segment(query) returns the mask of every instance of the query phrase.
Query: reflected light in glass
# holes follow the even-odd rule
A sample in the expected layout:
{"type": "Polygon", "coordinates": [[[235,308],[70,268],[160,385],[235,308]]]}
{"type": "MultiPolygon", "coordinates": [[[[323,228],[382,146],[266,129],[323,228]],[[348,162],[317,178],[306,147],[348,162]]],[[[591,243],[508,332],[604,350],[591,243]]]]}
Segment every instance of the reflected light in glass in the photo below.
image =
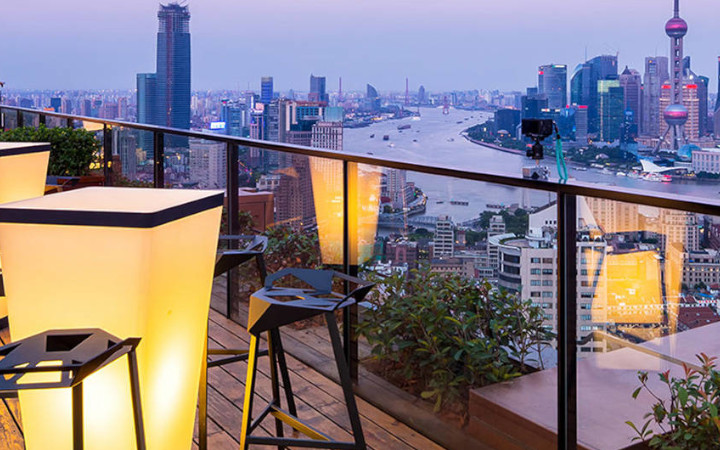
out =
{"type": "MultiPolygon", "coordinates": [[[[324,264],[343,264],[343,162],[319,158],[310,158],[313,191],[322,259],[324,264]]],[[[350,265],[361,264],[371,258],[376,234],[380,199],[380,189],[381,169],[374,166],[363,165],[348,163],[349,206],[348,204],[348,231],[350,238],[350,265]]]]}

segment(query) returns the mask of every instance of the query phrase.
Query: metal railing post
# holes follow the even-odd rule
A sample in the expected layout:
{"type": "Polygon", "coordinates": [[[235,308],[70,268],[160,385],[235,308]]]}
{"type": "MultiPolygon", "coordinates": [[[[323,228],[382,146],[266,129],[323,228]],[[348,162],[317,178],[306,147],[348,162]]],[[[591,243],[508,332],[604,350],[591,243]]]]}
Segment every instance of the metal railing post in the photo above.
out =
{"type": "Polygon", "coordinates": [[[577,321],[577,199],[575,195],[558,192],[557,203],[557,245],[558,295],[557,324],[558,335],[557,339],[558,369],[557,415],[558,425],[558,449],[569,450],[577,448],[577,321]]]}
{"type": "Polygon", "coordinates": [[[153,183],[155,188],[164,188],[164,132],[153,131],[153,183]]]}
{"type": "MultiPolygon", "coordinates": [[[[239,225],[238,221],[239,211],[239,181],[238,177],[239,163],[239,153],[237,144],[227,142],[226,147],[227,155],[226,178],[227,218],[227,232],[230,236],[239,234],[239,225]]],[[[236,267],[227,272],[227,290],[226,295],[227,307],[226,312],[228,318],[238,318],[240,314],[239,307],[239,275],[236,267]]],[[[232,246],[237,247],[238,243],[235,239],[228,242],[232,246]]]]}
{"type": "Polygon", "coordinates": [[[24,115],[23,111],[18,110],[16,115],[17,123],[17,128],[21,128],[24,127],[24,115]]]}
{"type": "Polygon", "coordinates": [[[112,162],[112,128],[108,125],[104,123],[103,130],[103,175],[105,179],[104,183],[107,187],[113,185],[111,177],[112,175],[112,170],[111,166],[112,162]]]}
{"type": "Polygon", "coordinates": [[[39,125],[46,125],[46,115],[41,113],[37,116],[39,117],[38,121],[39,125]]]}
{"type": "MultiPolygon", "coordinates": [[[[349,217],[350,201],[351,195],[357,195],[357,191],[356,186],[351,186],[350,173],[350,163],[347,161],[343,161],[343,272],[352,276],[357,276],[358,272],[357,261],[351,261],[351,238],[357,239],[357,237],[350,236],[350,226],[349,217]]],[[[356,383],[358,379],[358,366],[359,362],[358,351],[358,344],[355,332],[355,328],[358,322],[358,306],[355,304],[343,309],[342,315],[343,323],[343,345],[345,356],[350,372],[351,379],[356,383]]],[[[349,283],[345,281],[345,292],[349,294],[350,290],[349,283]]],[[[357,173],[357,164],[353,163],[352,169],[357,173]]],[[[355,183],[358,181],[355,176],[355,183]]]]}
{"type": "Polygon", "coordinates": [[[69,128],[74,128],[74,120],[70,118],[69,118],[67,119],[66,120],[66,127],[69,128]]]}

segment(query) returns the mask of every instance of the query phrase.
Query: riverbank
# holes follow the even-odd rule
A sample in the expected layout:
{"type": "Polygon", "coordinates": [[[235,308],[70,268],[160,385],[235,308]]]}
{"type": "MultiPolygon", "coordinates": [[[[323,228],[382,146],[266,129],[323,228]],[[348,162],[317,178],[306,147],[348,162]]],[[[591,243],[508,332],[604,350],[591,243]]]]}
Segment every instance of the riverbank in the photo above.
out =
{"type": "Polygon", "coordinates": [[[525,152],[521,150],[507,148],[488,143],[471,138],[468,134],[466,128],[461,134],[464,138],[474,144],[486,147],[495,150],[513,154],[518,155],[525,156],[525,152]]]}

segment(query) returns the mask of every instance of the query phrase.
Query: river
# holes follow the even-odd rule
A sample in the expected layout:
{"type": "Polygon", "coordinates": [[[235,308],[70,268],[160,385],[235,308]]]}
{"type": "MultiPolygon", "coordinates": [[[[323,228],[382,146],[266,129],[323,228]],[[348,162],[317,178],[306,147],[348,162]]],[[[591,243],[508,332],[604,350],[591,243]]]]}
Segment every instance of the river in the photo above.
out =
{"type": "MultiPolygon", "coordinates": [[[[504,152],[469,142],[460,133],[468,127],[484,122],[493,115],[488,112],[455,110],[451,109],[448,115],[442,115],[442,108],[421,108],[419,120],[411,118],[382,121],[365,128],[345,129],[343,138],[345,151],[399,159],[427,165],[440,165],[480,171],[519,174],[524,166],[533,163],[523,156],[504,152]],[[400,131],[397,126],[408,124],[411,128],[400,131]],[[389,141],[383,141],[383,135],[389,135],[389,141]]],[[[426,216],[449,215],[458,223],[478,216],[489,203],[509,205],[515,203],[526,206],[541,206],[553,199],[552,194],[497,185],[410,172],[406,180],[414,182],[428,195],[426,216]],[[467,206],[450,204],[451,200],[469,202],[467,206]]],[[[717,197],[720,184],[712,182],[654,182],[602,173],[593,167],[581,172],[569,166],[569,175],[579,180],[600,184],[704,197],[717,197]]],[[[546,158],[544,163],[549,166],[553,177],[557,178],[554,159],[546,158]]]]}

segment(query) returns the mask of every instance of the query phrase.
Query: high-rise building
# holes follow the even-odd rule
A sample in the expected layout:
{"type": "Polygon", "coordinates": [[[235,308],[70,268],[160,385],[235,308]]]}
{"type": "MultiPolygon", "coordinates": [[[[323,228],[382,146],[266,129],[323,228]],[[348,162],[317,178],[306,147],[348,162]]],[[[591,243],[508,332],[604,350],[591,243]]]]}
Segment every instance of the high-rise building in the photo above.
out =
{"type": "Polygon", "coordinates": [[[632,111],[633,123],[638,124],[641,111],[642,81],[641,77],[638,71],[630,69],[627,66],[619,77],[620,84],[623,88],[624,92],[624,111],[632,111]]]}
{"type": "Polygon", "coordinates": [[[426,95],[426,91],[423,85],[421,85],[418,90],[418,105],[422,105],[426,104],[427,100],[426,95]]]}
{"type": "Polygon", "coordinates": [[[311,74],[310,79],[310,91],[308,97],[308,101],[321,102],[327,105],[329,98],[326,92],[326,77],[316,77],[311,74]]]}
{"type": "Polygon", "coordinates": [[[225,128],[226,134],[233,136],[243,136],[243,130],[246,125],[247,111],[246,105],[244,103],[228,101],[229,100],[223,100],[221,106],[221,121],[225,123],[225,128]]]}
{"type": "Polygon", "coordinates": [[[194,138],[189,139],[189,175],[191,181],[197,183],[200,188],[218,189],[225,188],[226,180],[226,148],[225,143],[194,138]]]}
{"type": "Polygon", "coordinates": [[[343,126],[342,122],[317,122],[312,125],[311,138],[310,146],[314,147],[342,151],[343,149],[343,126]]]}
{"type": "Polygon", "coordinates": [[[62,101],[60,97],[52,97],[50,100],[50,107],[56,112],[60,112],[60,111],[62,105],[62,101]]]}
{"type": "MultiPolygon", "coordinates": [[[[182,6],[177,3],[171,3],[167,5],[161,5],[158,14],[157,52],[156,59],[156,73],[137,73],[137,122],[183,129],[190,129],[191,88],[191,55],[189,26],[190,14],[187,6],[182,6]]],[[[187,147],[187,138],[176,136],[169,136],[166,140],[167,145],[175,147],[187,147]]],[[[143,149],[148,151],[151,144],[147,137],[140,140],[143,149]]]]}
{"type": "Polygon", "coordinates": [[[591,74],[592,66],[588,63],[578,64],[572,75],[570,84],[571,96],[571,104],[576,105],[581,105],[588,106],[591,100],[591,93],[590,95],[591,87],[591,74]]]}
{"type": "Polygon", "coordinates": [[[538,92],[547,96],[549,109],[558,110],[567,106],[567,65],[552,64],[540,66],[538,70],[538,92]]]}
{"type": "Polygon", "coordinates": [[[548,97],[544,94],[539,94],[537,88],[527,88],[527,94],[521,97],[521,118],[544,118],[548,109],[548,97]]]}
{"type": "Polygon", "coordinates": [[[599,80],[597,84],[599,103],[598,111],[600,139],[607,142],[611,142],[620,139],[621,126],[624,118],[623,110],[624,102],[624,90],[620,84],[620,80],[599,80]]]}
{"type": "Polygon", "coordinates": [[[600,131],[598,84],[599,80],[617,79],[617,57],[613,55],[600,55],[576,67],[571,80],[571,104],[587,106],[588,116],[588,133],[596,133],[600,131]]]}
{"type": "Polygon", "coordinates": [[[137,145],[136,134],[132,130],[116,127],[112,128],[113,146],[113,150],[115,154],[119,155],[122,175],[130,180],[135,180],[137,176],[137,145]]]}
{"type": "Polygon", "coordinates": [[[501,130],[507,131],[511,136],[515,136],[515,131],[521,120],[521,113],[519,110],[509,109],[497,109],[494,114],[495,131],[496,133],[501,130]]]}
{"type": "MultiPolygon", "coordinates": [[[[139,73],[137,76],[137,122],[147,124],[157,124],[155,116],[156,108],[156,98],[157,78],[155,73],[139,73]]],[[[139,143],[142,149],[146,152],[153,152],[153,138],[151,133],[141,133],[141,138],[139,143]]]]}
{"type": "Polygon", "coordinates": [[[380,98],[377,91],[375,87],[369,84],[368,83],[366,87],[366,91],[365,108],[369,111],[376,112],[380,110],[381,102],[380,98]]]}
{"type": "Polygon", "coordinates": [[[444,257],[452,257],[454,253],[454,234],[452,218],[448,216],[439,216],[437,220],[433,244],[433,258],[444,257]]]}
{"type": "MultiPolygon", "coordinates": [[[[698,136],[702,137],[708,134],[708,118],[709,90],[709,78],[697,75],[691,68],[691,60],[690,56],[686,56],[683,60],[683,68],[684,86],[690,87],[695,86],[697,90],[696,94],[698,99],[698,136]]],[[[692,120],[690,116],[691,111],[687,111],[689,115],[688,120],[692,120]]]]}
{"type": "MultiPolygon", "coordinates": [[[[159,25],[157,36],[157,61],[156,90],[157,124],[174,128],[190,129],[191,77],[191,53],[189,23],[190,15],[188,7],[173,2],[167,5],[161,5],[158,14],[159,25]]],[[[187,138],[174,136],[170,138],[169,146],[187,146],[187,138]]]]}
{"type": "Polygon", "coordinates": [[[261,77],[261,93],[260,102],[264,104],[268,104],[274,99],[274,94],[273,77],[269,76],[261,77]]]}
{"type": "Polygon", "coordinates": [[[668,64],[668,58],[663,56],[657,56],[655,57],[645,57],[645,65],[644,82],[642,100],[640,132],[644,135],[649,136],[659,136],[662,131],[660,127],[662,113],[660,107],[660,100],[662,85],[669,79],[668,64]]]}

